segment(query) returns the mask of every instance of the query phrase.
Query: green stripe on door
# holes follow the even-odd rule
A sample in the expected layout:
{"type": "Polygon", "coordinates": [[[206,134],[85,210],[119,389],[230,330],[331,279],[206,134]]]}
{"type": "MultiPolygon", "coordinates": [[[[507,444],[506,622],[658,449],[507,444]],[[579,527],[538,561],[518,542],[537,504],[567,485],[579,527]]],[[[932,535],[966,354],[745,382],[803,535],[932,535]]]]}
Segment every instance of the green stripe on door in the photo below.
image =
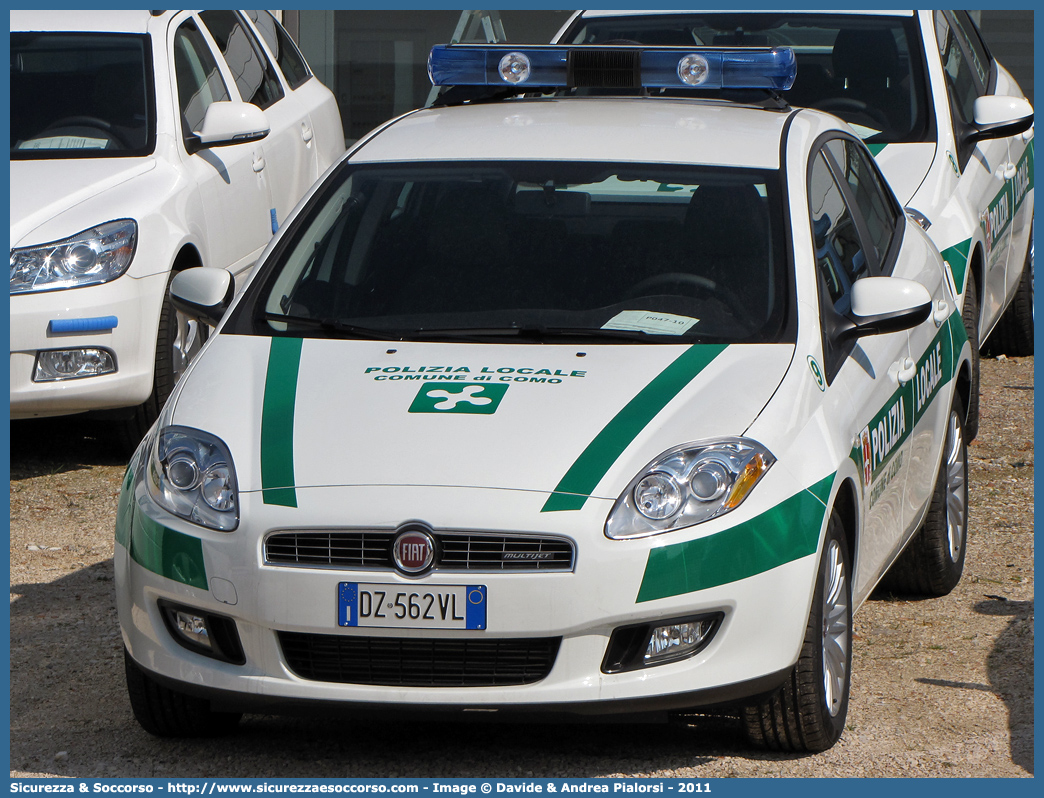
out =
{"type": "Polygon", "coordinates": [[[716,357],[725,349],[725,345],[692,345],[639,392],[597,435],[567,471],[543,506],[541,512],[580,510],[598,483],[624,450],[658,413],[716,357]]]}
{"type": "Polygon", "coordinates": [[[651,551],[636,602],[640,603],[703,590],[754,576],[816,552],[822,523],[827,508],[822,496],[829,496],[835,474],[798,493],[755,518],[708,537],[662,547],[651,551]]]}
{"type": "Polygon", "coordinates": [[[200,539],[172,530],[158,523],[136,509],[130,532],[130,554],[133,560],[146,569],[169,579],[194,587],[206,590],[208,585],[202,549],[202,543],[200,539]]]}
{"type": "Polygon", "coordinates": [[[962,294],[964,293],[964,280],[967,267],[972,239],[970,238],[941,252],[942,257],[950,269],[957,291],[962,294]]]}
{"type": "Polygon", "coordinates": [[[260,449],[262,491],[264,504],[297,507],[293,454],[294,418],[298,378],[303,338],[273,337],[271,343],[263,402],[260,449]]]}

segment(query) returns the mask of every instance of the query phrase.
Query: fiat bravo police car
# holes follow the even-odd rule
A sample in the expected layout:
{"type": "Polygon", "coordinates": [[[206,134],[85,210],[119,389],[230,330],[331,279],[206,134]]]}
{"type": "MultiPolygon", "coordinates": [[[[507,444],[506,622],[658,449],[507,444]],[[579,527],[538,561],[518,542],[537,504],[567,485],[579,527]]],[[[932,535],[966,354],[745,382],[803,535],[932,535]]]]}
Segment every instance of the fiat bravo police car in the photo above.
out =
{"type": "Polygon", "coordinates": [[[634,40],[648,44],[684,46],[754,44],[794,47],[799,72],[788,98],[791,104],[823,109],[846,120],[864,140],[899,199],[918,218],[942,254],[955,281],[973,353],[973,379],[967,433],[971,439],[978,430],[978,343],[983,342],[992,353],[1033,355],[1033,111],[1012,75],[993,57],[968,11],[925,10],[825,12],[578,11],[554,38],[565,44],[634,40]]]}
{"type": "Polygon", "coordinates": [[[885,577],[896,590],[941,596],[960,579],[967,541],[966,416],[972,357],[950,271],[922,229],[905,214],[859,137],[830,114],[791,108],[781,94],[794,80],[792,49],[435,47],[428,70],[443,92],[435,105],[392,120],[350,148],[269,246],[243,292],[231,300],[229,273],[200,267],[177,275],[170,293],[180,311],[218,327],[130,462],[117,509],[115,568],[130,701],[141,726],[157,735],[205,735],[231,729],[243,712],[408,712],[676,717],[704,707],[739,706],[752,743],[791,750],[824,750],[840,738],[849,701],[853,612],[885,577]]]}

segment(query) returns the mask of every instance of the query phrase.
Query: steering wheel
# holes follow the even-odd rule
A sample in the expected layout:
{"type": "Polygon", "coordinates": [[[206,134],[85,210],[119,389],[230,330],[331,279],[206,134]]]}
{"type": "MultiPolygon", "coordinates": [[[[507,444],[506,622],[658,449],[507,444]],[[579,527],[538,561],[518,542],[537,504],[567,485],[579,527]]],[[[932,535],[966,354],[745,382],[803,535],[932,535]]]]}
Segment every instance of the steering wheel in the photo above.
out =
{"type": "Polygon", "coordinates": [[[860,114],[872,121],[883,130],[887,129],[890,125],[886,116],[880,109],[872,107],[865,102],[851,97],[835,97],[825,99],[813,104],[813,108],[844,117],[849,114],[860,114]]]}
{"type": "Polygon", "coordinates": [[[70,127],[89,127],[104,131],[109,138],[125,148],[129,148],[128,144],[114,128],[110,122],[102,118],[88,115],[76,115],[64,117],[51,123],[36,137],[41,137],[44,133],[70,127]]]}
{"type": "Polygon", "coordinates": [[[665,293],[661,289],[671,286],[678,286],[687,291],[697,295],[701,294],[710,296],[723,302],[738,319],[747,316],[747,308],[737,295],[729,288],[701,275],[682,272],[670,272],[656,275],[645,279],[631,287],[625,297],[630,298],[657,293],[665,293]]]}

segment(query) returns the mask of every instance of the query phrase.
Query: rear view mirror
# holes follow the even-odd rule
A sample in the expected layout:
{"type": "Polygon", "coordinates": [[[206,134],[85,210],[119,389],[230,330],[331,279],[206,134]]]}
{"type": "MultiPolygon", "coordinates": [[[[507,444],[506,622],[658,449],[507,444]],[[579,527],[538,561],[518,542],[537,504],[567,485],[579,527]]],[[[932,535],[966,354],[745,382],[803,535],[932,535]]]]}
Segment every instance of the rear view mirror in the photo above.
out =
{"type": "Polygon", "coordinates": [[[977,140],[1004,138],[1020,134],[1033,125],[1033,109],[1029,102],[1023,98],[1005,96],[987,95],[976,99],[974,103],[974,124],[970,136],[977,140]]]}
{"type": "Polygon", "coordinates": [[[857,280],[852,287],[852,305],[849,325],[840,330],[839,337],[843,339],[895,332],[914,328],[927,319],[932,310],[932,298],[927,289],[917,282],[895,277],[867,277],[857,280]]]}
{"type": "Polygon", "coordinates": [[[187,269],[176,274],[171,283],[169,292],[171,301],[176,310],[191,318],[197,319],[211,326],[216,326],[230,305],[234,295],[235,283],[233,276],[227,270],[215,268],[199,267],[187,269]]]}
{"type": "Polygon", "coordinates": [[[225,146],[261,140],[269,134],[270,126],[263,111],[253,104],[237,101],[219,101],[211,103],[206,112],[199,130],[189,137],[190,151],[195,152],[205,148],[225,146]]]}

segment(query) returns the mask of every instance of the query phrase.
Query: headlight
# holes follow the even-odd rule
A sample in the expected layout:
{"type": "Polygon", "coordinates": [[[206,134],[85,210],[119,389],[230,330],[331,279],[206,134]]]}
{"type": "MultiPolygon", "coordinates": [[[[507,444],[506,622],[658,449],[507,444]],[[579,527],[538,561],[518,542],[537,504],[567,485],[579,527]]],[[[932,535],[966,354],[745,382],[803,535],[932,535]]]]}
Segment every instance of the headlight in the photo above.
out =
{"type": "Polygon", "coordinates": [[[173,426],[161,429],[152,447],[147,474],[149,490],[154,501],[169,512],[197,524],[222,531],[232,531],[238,526],[238,491],[234,466],[227,446],[215,436],[190,428],[173,426]]]}
{"type": "Polygon", "coordinates": [[[757,442],[739,438],[731,438],[713,442],[689,444],[669,450],[646,467],[630,484],[615,504],[606,521],[605,534],[614,539],[640,537],[694,525],[729,512],[740,504],[775,461],[774,456],[757,442]]]}
{"type": "Polygon", "coordinates": [[[68,239],[38,246],[10,250],[10,294],[86,286],[112,281],[127,271],[135,252],[137,232],[137,225],[133,220],[125,219],[106,223],[82,232],[68,239]]]}

